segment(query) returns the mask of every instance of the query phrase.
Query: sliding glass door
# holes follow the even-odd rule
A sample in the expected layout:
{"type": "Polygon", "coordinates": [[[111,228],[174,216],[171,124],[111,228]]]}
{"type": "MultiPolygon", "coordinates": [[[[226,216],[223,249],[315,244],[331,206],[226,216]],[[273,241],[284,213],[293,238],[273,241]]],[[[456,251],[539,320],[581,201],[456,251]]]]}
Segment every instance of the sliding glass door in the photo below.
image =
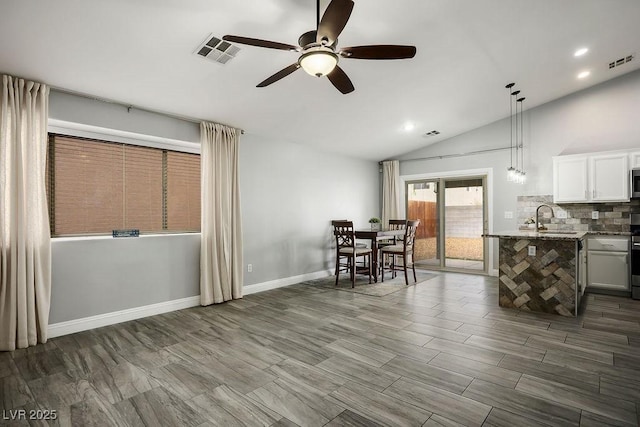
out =
{"type": "Polygon", "coordinates": [[[421,223],[417,233],[414,254],[417,267],[486,272],[487,256],[486,241],[480,236],[487,230],[486,199],[486,176],[477,177],[443,178],[406,182],[406,210],[408,219],[420,219],[421,223]]]}

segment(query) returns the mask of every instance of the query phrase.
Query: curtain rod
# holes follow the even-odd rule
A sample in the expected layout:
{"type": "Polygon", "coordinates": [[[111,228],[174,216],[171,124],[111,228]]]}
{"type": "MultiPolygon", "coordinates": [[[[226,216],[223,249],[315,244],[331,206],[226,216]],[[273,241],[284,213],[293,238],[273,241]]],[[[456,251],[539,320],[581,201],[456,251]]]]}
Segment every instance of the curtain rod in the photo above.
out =
{"type": "MultiPolygon", "coordinates": [[[[165,116],[180,120],[198,124],[204,121],[210,121],[180,115],[136,106],[131,104],[128,104],[110,99],[95,96],[58,87],[49,85],[50,88],[56,91],[63,93],[81,97],[88,99],[107,103],[121,106],[127,108],[128,113],[132,109],[165,116]]],[[[236,128],[232,126],[224,125],[239,130],[241,134],[245,134],[244,129],[236,128]]]]}
{"type": "MultiPolygon", "coordinates": [[[[401,160],[399,161],[404,162],[430,160],[449,158],[460,157],[485,153],[490,152],[503,151],[512,149],[512,147],[499,147],[495,148],[479,150],[463,153],[457,153],[440,155],[427,157],[408,159],[401,160]]],[[[519,145],[518,148],[523,148],[523,145],[519,145]]],[[[380,166],[384,162],[380,161],[382,162],[378,162],[380,166]]]]}

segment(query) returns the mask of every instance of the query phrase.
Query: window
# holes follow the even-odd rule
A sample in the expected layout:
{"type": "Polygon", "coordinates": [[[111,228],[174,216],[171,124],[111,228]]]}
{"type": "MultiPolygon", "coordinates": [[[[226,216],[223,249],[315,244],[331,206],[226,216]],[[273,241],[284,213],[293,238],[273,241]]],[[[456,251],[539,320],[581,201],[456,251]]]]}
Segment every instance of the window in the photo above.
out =
{"type": "Polygon", "coordinates": [[[141,233],[174,232],[196,232],[200,230],[200,155],[155,148],[51,134],[49,140],[49,148],[47,184],[51,231],[53,236],[88,234],[109,234],[115,229],[139,229],[141,233]]]}

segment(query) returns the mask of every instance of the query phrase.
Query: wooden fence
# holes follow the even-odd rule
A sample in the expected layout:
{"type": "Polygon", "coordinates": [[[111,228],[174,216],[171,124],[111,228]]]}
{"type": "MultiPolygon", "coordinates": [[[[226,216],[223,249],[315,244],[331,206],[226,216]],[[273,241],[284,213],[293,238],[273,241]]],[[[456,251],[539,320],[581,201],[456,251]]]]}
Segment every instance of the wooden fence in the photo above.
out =
{"type": "Polygon", "coordinates": [[[415,235],[418,239],[435,237],[437,230],[437,211],[435,202],[415,201],[408,201],[408,212],[407,219],[420,219],[420,224],[415,235]]]}

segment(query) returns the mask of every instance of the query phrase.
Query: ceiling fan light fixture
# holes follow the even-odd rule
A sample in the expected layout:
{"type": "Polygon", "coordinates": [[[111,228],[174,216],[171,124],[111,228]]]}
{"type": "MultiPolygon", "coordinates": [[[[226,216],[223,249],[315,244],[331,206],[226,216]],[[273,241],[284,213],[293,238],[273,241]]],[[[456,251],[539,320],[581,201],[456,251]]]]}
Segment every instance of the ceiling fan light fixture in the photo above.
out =
{"type": "Polygon", "coordinates": [[[318,48],[304,53],[300,58],[299,61],[300,66],[309,74],[313,76],[321,77],[331,73],[338,63],[338,55],[329,49],[325,48],[318,48]]]}

